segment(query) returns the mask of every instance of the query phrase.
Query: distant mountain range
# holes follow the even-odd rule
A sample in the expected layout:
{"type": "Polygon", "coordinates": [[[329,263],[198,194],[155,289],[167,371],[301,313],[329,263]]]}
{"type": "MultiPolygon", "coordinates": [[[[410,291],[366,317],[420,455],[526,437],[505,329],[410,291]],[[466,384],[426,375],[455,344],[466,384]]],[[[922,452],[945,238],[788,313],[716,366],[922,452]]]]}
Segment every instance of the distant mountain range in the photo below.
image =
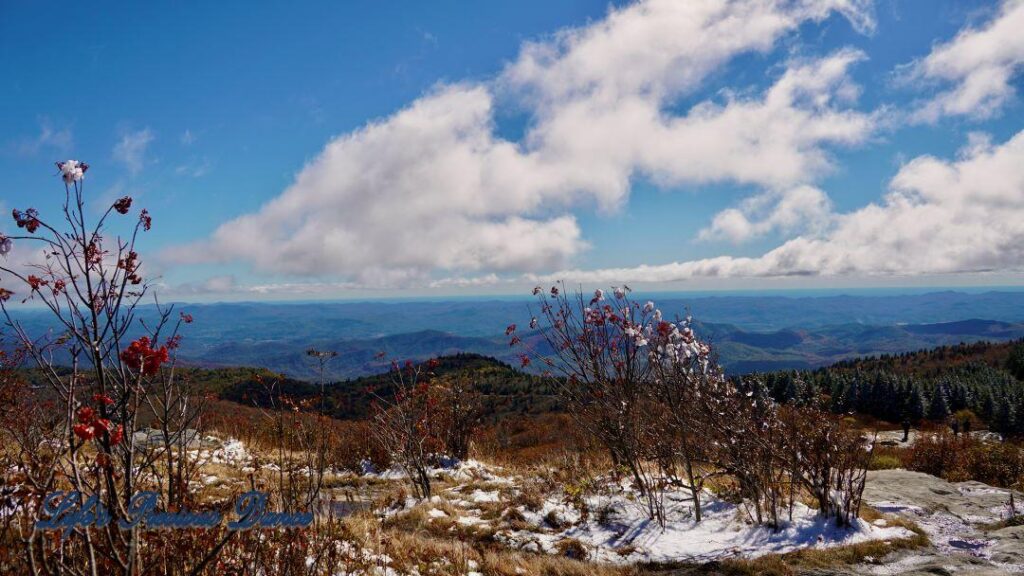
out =
{"type": "MultiPolygon", "coordinates": [[[[422,360],[432,356],[468,352],[491,356],[515,364],[521,350],[509,348],[503,329],[510,323],[528,324],[535,301],[528,299],[484,300],[463,299],[448,301],[190,304],[180,306],[196,319],[185,329],[180,354],[183,360],[199,366],[252,366],[265,368],[297,378],[310,379],[316,374],[304,351],[311,347],[340,353],[329,365],[329,379],[343,379],[378,373],[392,359],[422,360]],[[377,357],[383,351],[386,361],[377,357]]],[[[842,359],[984,340],[999,341],[1024,338],[1024,293],[1012,291],[971,293],[951,291],[908,295],[756,296],[687,297],[680,294],[658,295],[657,302],[668,318],[693,314],[699,335],[714,343],[722,364],[730,373],[823,366],[842,359]]],[[[29,333],[42,334],[51,325],[42,312],[26,312],[19,316],[29,333]]],[[[142,310],[143,318],[153,311],[142,310]]]]}
{"type": "MultiPolygon", "coordinates": [[[[968,320],[946,323],[893,326],[871,326],[851,324],[821,327],[810,330],[784,330],[772,332],[748,332],[729,325],[697,323],[697,331],[713,343],[726,370],[731,373],[797,368],[813,368],[856,357],[917,350],[961,342],[1000,341],[1024,338],[1024,324],[984,320],[968,320]]],[[[461,336],[433,329],[370,339],[320,340],[312,343],[317,349],[338,351],[339,355],[329,366],[330,378],[345,378],[376,373],[386,368],[389,361],[376,357],[383,351],[386,359],[406,359],[421,360],[434,356],[468,352],[490,356],[515,365],[522,349],[509,347],[507,338],[500,336],[485,337],[461,336]]],[[[310,340],[299,339],[286,341],[260,342],[235,342],[216,345],[198,354],[185,351],[190,361],[206,366],[241,365],[263,367],[298,378],[311,378],[315,376],[312,365],[302,352],[311,345],[310,340]]]]}

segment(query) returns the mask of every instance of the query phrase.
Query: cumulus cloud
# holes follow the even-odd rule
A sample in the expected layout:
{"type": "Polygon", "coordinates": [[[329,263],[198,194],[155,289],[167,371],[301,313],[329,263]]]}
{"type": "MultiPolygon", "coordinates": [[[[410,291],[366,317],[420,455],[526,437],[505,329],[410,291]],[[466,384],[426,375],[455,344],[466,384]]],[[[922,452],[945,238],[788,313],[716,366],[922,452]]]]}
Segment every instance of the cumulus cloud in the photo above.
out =
{"type": "Polygon", "coordinates": [[[162,285],[161,287],[174,294],[191,295],[198,295],[221,294],[238,292],[242,289],[233,275],[216,275],[200,281],[183,283],[175,286],[170,286],[162,285]]]}
{"type": "Polygon", "coordinates": [[[604,20],[585,27],[563,31],[550,40],[528,44],[499,77],[487,83],[442,85],[401,111],[334,140],[298,173],[292,186],[257,211],[221,225],[208,241],[171,250],[167,256],[177,262],[246,261],[259,271],[314,276],[337,276],[368,285],[423,281],[436,271],[468,277],[562,267],[587,246],[571,209],[583,205],[612,210],[627,201],[631,180],[640,175],[666,186],[731,181],[784,190],[830,169],[828,146],[859,144],[871,135],[878,118],[852,109],[858,91],[846,73],[864,55],[845,49],[823,58],[792,61],[764,92],[703,101],[679,113],[674,107],[717,69],[739,54],[770,51],[780,38],[802,25],[840,11],[861,31],[874,27],[869,3],[857,0],[797,1],[649,0],[611,11],[604,20]],[[521,141],[503,139],[495,129],[495,107],[509,100],[524,108],[531,119],[521,141]]]}
{"type": "Polygon", "coordinates": [[[827,227],[833,217],[831,201],[825,193],[819,189],[808,185],[804,185],[778,192],[770,192],[754,196],[743,201],[739,208],[731,208],[721,211],[714,217],[710,226],[700,231],[697,237],[702,240],[728,240],[734,243],[740,243],[775,232],[790,234],[795,232],[818,231],[827,227]]]}
{"type": "Polygon", "coordinates": [[[992,18],[983,27],[963,29],[953,40],[935,47],[928,56],[912,65],[910,79],[952,84],[951,88],[941,92],[911,115],[913,120],[933,123],[944,116],[958,115],[984,119],[996,114],[1005,103],[1015,95],[1011,80],[1020,71],[1024,60],[1024,0],[1006,0],[992,18]]]}
{"type": "Polygon", "coordinates": [[[855,211],[834,216],[834,225],[819,235],[800,235],[757,258],[721,257],[662,265],[586,271],[570,270],[536,278],[602,283],[649,281],[654,282],[683,281],[700,277],[738,277],[877,275],[885,276],[998,272],[1022,272],[1024,266],[1024,160],[1024,130],[1000,146],[974,135],[956,160],[945,160],[930,156],[920,156],[905,164],[890,182],[889,191],[880,203],[873,203],[855,211]]]}
{"type": "Polygon", "coordinates": [[[112,150],[113,159],[124,164],[131,174],[135,174],[142,170],[145,162],[145,154],[148,147],[155,137],[149,128],[136,131],[128,131],[123,134],[112,150]]]}

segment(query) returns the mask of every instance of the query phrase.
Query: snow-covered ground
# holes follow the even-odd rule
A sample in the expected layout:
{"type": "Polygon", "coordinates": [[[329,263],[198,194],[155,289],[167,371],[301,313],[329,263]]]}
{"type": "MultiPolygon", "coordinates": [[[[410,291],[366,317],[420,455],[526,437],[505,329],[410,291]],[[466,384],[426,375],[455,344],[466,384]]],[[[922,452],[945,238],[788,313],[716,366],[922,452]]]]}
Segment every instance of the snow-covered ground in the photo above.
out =
{"type": "MultiPolygon", "coordinates": [[[[752,557],[801,549],[838,546],[873,540],[892,540],[909,537],[912,533],[883,519],[870,523],[860,520],[850,529],[841,529],[809,508],[800,505],[778,531],[752,523],[744,507],[717,498],[712,492],[703,493],[703,521],[696,523],[688,493],[671,491],[664,496],[668,523],[663,527],[649,520],[639,498],[627,484],[599,480],[586,497],[573,499],[552,483],[539,492],[530,485],[539,481],[537,477],[519,477],[505,469],[474,460],[447,462],[429,472],[438,481],[432,501],[424,503],[409,498],[384,513],[391,517],[417,507],[424,508],[426,521],[452,530],[486,530],[511,549],[537,553],[564,554],[570,544],[593,561],[615,563],[692,561],[697,562],[734,557],[752,557]],[[526,490],[532,490],[532,498],[523,498],[526,490]]],[[[928,475],[900,470],[871,472],[865,501],[883,513],[910,518],[926,531],[934,545],[928,549],[896,552],[850,569],[846,574],[911,574],[932,573],[1009,574],[1024,573],[1024,526],[984,532],[980,527],[1007,516],[1008,491],[973,482],[952,484],[928,475]]],[[[200,453],[204,461],[249,468],[254,458],[239,441],[230,439],[200,453]]],[[[362,477],[386,482],[403,482],[406,475],[399,469],[368,472],[362,477]]],[[[382,574],[392,574],[386,558],[375,558],[382,574]]],[[[1018,506],[1024,505],[1024,496],[1017,495],[1018,506]]],[[[212,484],[217,478],[202,478],[212,484]]]]}
{"type": "MultiPolygon", "coordinates": [[[[672,493],[667,496],[667,520],[664,528],[648,519],[646,513],[625,495],[589,498],[586,503],[592,510],[611,509],[611,514],[605,512],[603,522],[592,518],[581,522],[578,513],[563,512],[574,524],[565,530],[540,533],[512,533],[509,543],[534,542],[545,552],[557,551],[557,542],[567,538],[577,539],[590,550],[590,559],[607,562],[641,562],[704,561],[732,557],[755,557],[771,553],[784,553],[799,549],[835,546],[873,540],[888,540],[909,537],[913,534],[901,527],[875,526],[861,520],[851,529],[837,528],[832,520],[822,518],[813,510],[801,505],[795,508],[792,521],[786,520],[779,530],[752,524],[739,506],[719,500],[709,493],[704,493],[703,518],[699,523],[694,520],[692,507],[689,501],[680,501],[684,495],[672,493]]],[[[549,501],[541,512],[527,517],[543,527],[545,511],[555,510],[560,507],[549,501]]]]}
{"type": "Polygon", "coordinates": [[[849,529],[837,528],[832,520],[820,517],[816,511],[801,505],[796,507],[791,521],[787,519],[778,531],[755,525],[741,506],[723,501],[710,492],[703,493],[703,519],[699,523],[694,520],[693,507],[685,491],[669,491],[665,496],[667,522],[664,527],[650,520],[636,495],[627,485],[608,482],[597,493],[571,505],[563,492],[550,493],[532,510],[520,502],[519,494],[526,480],[502,475],[501,471],[476,462],[469,462],[441,472],[456,480],[455,484],[426,504],[428,521],[450,520],[462,526],[485,527],[494,531],[496,539],[514,549],[542,553],[563,553],[567,542],[576,542],[584,548],[589,559],[602,562],[626,563],[641,562],[701,561],[732,557],[754,557],[771,553],[784,553],[799,549],[845,545],[871,540],[891,540],[914,536],[907,530],[899,526],[873,525],[861,520],[849,529]],[[449,512],[454,508],[458,517],[450,518],[449,512]]]}

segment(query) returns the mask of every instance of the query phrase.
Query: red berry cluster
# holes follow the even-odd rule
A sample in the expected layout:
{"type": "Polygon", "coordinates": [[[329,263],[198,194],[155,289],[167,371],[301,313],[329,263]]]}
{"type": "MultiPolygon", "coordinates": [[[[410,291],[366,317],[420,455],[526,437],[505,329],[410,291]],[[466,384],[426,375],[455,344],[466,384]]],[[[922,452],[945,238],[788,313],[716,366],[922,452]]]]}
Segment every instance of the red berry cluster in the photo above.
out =
{"type": "Polygon", "coordinates": [[[124,270],[128,280],[134,285],[139,285],[142,281],[142,277],[137,272],[139,264],[138,259],[138,254],[134,251],[130,251],[125,257],[119,260],[118,267],[124,270]]]}
{"type": "Polygon", "coordinates": [[[123,215],[128,213],[132,203],[132,198],[128,195],[117,200],[113,205],[113,209],[119,213],[123,215]]]}
{"type": "Polygon", "coordinates": [[[123,439],[123,427],[120,425],[115,426],[107,419],[98,417],[96,410],[88,406],[83,406],[77,412],[78,423],[73,426],[73,431],[76,436],[85,441],[91,440],[105,434],[109,435],[110,445],[118,445],[123,439]]]}
{"type": "Polygon", "coordinates": [[[26,229],[27,232],[34,233],[41,224],[38,218],[38,211],[32,207],[23,212],[16,209],[12,210],[12,215],[18,227],[26,229]]]}
{"type": "Polygon", "coordinates": [[[152,348],[148,337],[143,336],[129,345],[121,354],[120,358],[127,367],[144,375],[152,375],[157,373],[161,365],[169,360],[168,346],[162,346],[158,349],[152,348]]]}

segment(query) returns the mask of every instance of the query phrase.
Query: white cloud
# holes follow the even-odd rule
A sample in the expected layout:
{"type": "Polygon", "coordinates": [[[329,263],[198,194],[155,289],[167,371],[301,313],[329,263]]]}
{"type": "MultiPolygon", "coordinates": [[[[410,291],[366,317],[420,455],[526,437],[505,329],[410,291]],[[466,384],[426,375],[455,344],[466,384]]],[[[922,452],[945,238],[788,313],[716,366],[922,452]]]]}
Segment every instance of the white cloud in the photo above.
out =
{"type": "Polygon", "coordinates": [[[458,288],[462,288],[484,286],[490,286],[504,282],[498,275],[492,273],[483,276],[467,277],[450,277],[434,281],[429,284],[429,288],[447,288],[451,287],[458,288]]]}
{"type": "Polygon", "coordinates": [[[781,188],[811,179],[831,168],[824,146],[829,144],[852,145],[865,141],[875,126],[875,116],[844,108],[854,93],[846,74],[849,67],[864,57],[857,51],[843,50],[820,60],[792,62],[775,84],[756,98],[729,96],[725,103],[700,102],[680,117],[665,114],[666,100],[639,93],[617,98],[608,103],[605,90],[543,105],[540,120],[528,136],[530,145],[552,177],[560,179],[559,187],[569,190],[582,190],[594,196],[603,207],[612,209],[628,197],[630,177],[640,172],[666,186],[729,181],[781,188]]]}
{"type": "Polygon", "coordinates": [[[332,140],[283,193],[257,211],[223,224],[206,243],[176,248],[167,254],[176,262],[245,260],[262,272],[339,277],[365,284],[409,283],[428,279],[437,271],[458,276],[554,269],[564,266],[587,245],[569,209],[584,204],[611,210],[627,201],[631,179],[642,174],[667,187],[728,180],[779,189],[795,186],[831,168],[827,146],[858,144],[870,136],[878,118],[849,108],[858,93],[846,70],[864,56],[846,49],[821,59],[792,61],[769,89],[754,96],[727,95],[722,101],[704,101],[679,114],[670,111],[709,75],[740,53],[771,51],[779,39],[807,21],[818,21],[839,10],[864,31],[874,26],[867,1],[702,1],[650,0],[612,11],[602,22],[559,33],[553,40],[525,45],[520,56],[492,83],[443,85],[394,115],[332,140]],[[495,105],[509,100],[522,105],[532,119],[520,143],[495,135],[495,105]]]}
{"type": "Polygon", "coordinates": [[[697,237],[702,240],[728,240],[734,243],[740,243],[775,232],[790,234],[796,232],[818,231],[827,227],[833,217],[831,201],[823,191],[811,186],[804,185],[778,192],[769,192],[751,197],[743,201],[739,208],[730,208],[717,213],[710,226],[700,231],[697,237]]]}
{"type": "Polygon", "coordinates": [[[145,162],[145,154],[148,147],[155,137],[149,127],[138,131],[128,131],[123,133],[120,139],[113,149],[112,156],[115,160],[124,164],[131,174],[135,174],[143,169],[145,162]]]}
{"type": "Polygon", "coordinates": [[[207,158],[191,158],[188,163],[178,165],[175,169],[175,174],[195,178],[200,178],[208,174],[212,166],[211,161],[207,158]]]}
{"type": "Polygon", "coordinates": [[[161,284],[160,288],[170,293],[180,295],[201,295],[234,293],[243,290],[237,282],[236,278],[232,275],[216,275],[197,282],[188,282],[172,286],[161,284]]]}
{"type": "Polygon", "coordinates": [[[33,156],[44,150],[65,153],[70,149],[73,143],[72,130],[68,127],[54,128],[50,120],[44,117],[39,120],[39,132],[36,136],[29,138],[24,138],[15,144],[15,149],[20,155],[33,156]]]}
{"type": "Polygon", "coordinates": [[[940,93],[911,115],[913,121],[934,122],[944,116],[960,115],[983,119],[996,114],[1015,94],[1011,81],[1024,64],[1024,0],[1006,0],[995,15],[981,28],[965,28],[951,41],[934,47],[929,55],[911,66],[910,81],[924,80],[951,83],[952,87],[940,93]]]}
{"type": "Polygon", "coordinates": [[[896,276],[1024,271],[1024,157],[1024,130],[998,147],[975,135],[954,162],[923,155],[904,165],[890,183],[890,190],[881,203],[874,203],[852,212],[834,216],[834,225],[819,235],[798,236],[757,258],[722,257],[660,265],[587,271],[569,270],[533,278],[602,283],[650,281],[655,282],[682,281],[700,277],[760,277],[810,275],[833,276],[862,275],[896,276]]]}

